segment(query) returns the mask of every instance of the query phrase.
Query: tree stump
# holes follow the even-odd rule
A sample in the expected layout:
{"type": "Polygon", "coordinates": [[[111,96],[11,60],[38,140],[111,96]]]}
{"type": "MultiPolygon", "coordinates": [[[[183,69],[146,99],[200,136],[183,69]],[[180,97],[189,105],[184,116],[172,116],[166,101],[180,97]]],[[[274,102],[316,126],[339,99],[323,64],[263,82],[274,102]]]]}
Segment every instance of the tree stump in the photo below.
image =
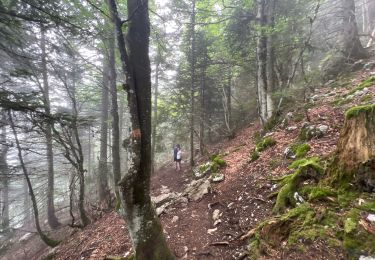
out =
{"type": "Polygon", "coordinates": [[[329,178],[332,184],[341,185],[355,182],[362,190],[369,191],[375,191],[375,104],[369,105],[354,107],[348,110],[345,115],[346,117],[343,130],[340,137],[337,148],[336,155],[328,170],[329,178]]]}

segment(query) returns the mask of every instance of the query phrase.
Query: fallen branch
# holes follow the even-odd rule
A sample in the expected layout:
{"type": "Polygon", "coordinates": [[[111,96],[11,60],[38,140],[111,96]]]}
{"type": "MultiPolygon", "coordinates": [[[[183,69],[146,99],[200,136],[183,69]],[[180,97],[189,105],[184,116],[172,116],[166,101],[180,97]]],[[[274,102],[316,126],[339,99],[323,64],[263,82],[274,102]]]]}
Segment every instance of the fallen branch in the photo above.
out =
{"type": "Polygon", "coordinates": [[[254,236],[257,230],[258,229],[254,228],[250,230],[245,234],[240,237],[240,240],[245,240],[252,237],[253,236],[254,236]]]}
{"type": "Polygon", "coordinates": [[[368,232],[374,235],[375,235],[375,230],[366,220],[362,219],[359,222],[360,225],[368,232]]]}
{"type": "Polygon", "coordinates": [[[213,246],[229,246],[229,242],[227,241],[223,241],[219,242],[214,242],[208,245],[213,246]]]}

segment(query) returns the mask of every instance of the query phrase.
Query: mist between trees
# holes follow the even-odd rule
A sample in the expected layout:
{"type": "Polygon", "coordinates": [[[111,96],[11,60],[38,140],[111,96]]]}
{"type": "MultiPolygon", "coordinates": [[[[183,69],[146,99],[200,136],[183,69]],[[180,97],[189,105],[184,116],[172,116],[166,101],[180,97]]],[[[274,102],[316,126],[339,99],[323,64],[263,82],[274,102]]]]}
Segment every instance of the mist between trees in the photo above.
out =
{"type": "Polygon", "coordinates": [[[232,138],[236,130],[257,119],[266,126],[294,99],[303,100],[317,85],[351,69],[356,60],[366,57],[375,37],[375,2],[368,0],[285,0],[233,0],[121,1],[53,1],[23,0],[19,1],[0,1],[0,81],[1,131],[0,176],[1,188],[0,211],[1,227],[0,240],[5,241],[12,236],[21,236],[27,232],[38,232],[48,245],[53,246],[59,243],[48,237],[52,230],[65,226],[84,227],[97,218],[102,210],[119,209],[130,226],[134,247],[138,251],[147,246],[141,244],[137,221],[152,221],[152,237],[160,239],[161,247],[165,246],[160,224],[154,217],[149,197],[149,181],[151,172],[171,161],[173,144],[180,143],[184,152],[184,164],[194,166],[196,157],[206,153],[206,146],[224,138],[232,138]],[[134,196],[133,201],[128,201],[126,195],[134,196]]]}

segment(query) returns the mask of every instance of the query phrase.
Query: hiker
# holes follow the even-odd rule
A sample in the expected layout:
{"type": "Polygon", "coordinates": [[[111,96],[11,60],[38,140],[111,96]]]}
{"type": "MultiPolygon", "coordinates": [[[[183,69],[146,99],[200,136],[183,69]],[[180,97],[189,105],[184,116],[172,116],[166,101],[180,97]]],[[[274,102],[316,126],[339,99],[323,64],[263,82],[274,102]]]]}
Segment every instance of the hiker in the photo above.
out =
{"type": "Polygon", "coordinates": [[[181,164],[182,154],[181,147],[178,143],[174,148],[174,160],[176,164],[175,164],[177,172],[178,171],[182,170],[181,169],[181,164]]]}

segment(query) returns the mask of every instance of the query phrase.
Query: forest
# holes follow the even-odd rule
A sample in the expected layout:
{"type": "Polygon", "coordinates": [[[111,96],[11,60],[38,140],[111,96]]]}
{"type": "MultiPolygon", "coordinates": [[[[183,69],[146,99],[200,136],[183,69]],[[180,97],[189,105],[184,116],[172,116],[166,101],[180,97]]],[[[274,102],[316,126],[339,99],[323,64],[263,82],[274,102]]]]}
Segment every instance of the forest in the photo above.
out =
{"type": "Polygon", "coordinates": [[[113,260],[236,259],[375,259],[375,0],[32,0],[0,0],[0,259],[102,259],[113,260]]]}

